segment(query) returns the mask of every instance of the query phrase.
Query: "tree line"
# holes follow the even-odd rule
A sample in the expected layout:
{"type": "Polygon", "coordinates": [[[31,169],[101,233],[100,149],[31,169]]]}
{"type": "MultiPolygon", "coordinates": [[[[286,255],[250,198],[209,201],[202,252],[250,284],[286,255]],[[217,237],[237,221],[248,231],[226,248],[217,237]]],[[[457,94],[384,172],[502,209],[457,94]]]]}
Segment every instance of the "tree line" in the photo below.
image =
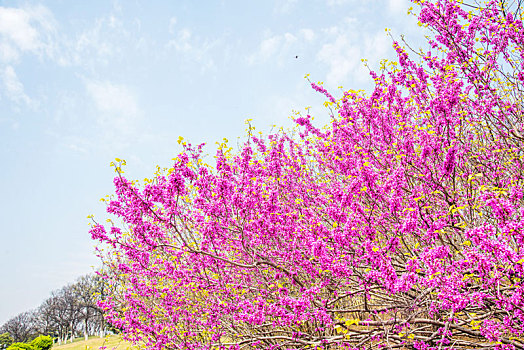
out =
{"type": "Polygon", "coordinates": [[[58,290],[52,292],[50,296],[40,306],[33,310],[23,312],[11,318],[0,327],[0,334],[8,334],[13,342],[28,342],[40,335],[50,335],[56,344],[65,344],[68,340],[72,342],[75,337],[84,336],[87,340],[87,336],[96,335],[103,336],[113,328],[104,320],[103,313],[97,303],[105,298],[109,291],[102,278],[95,274],[89,274],[81,277],[74,283],[65,286],[58,290]]]}

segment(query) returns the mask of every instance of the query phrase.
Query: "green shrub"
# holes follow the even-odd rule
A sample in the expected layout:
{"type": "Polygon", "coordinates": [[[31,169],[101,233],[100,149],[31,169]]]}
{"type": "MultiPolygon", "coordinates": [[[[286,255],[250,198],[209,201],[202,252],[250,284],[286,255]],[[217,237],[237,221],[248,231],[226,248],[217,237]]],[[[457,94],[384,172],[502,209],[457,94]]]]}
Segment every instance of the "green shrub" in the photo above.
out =
{"type": "Polygon", "coordinates": [[[17,342],[12,344],[6,349],[9,350],[35,350],[32,345],[25,343],[17,342]]]}
{"type": "Polygon", "coordinates": [[[2,333],[4,334],[0,334],[0,350],[5,349],[9,346],[14,342],[14,340],[9,333],[2,333]]]}
{"type": "Polygon", "coordinates": [[[41,335],[33,340],[30,344],[35,350],[48,350],[52,347],[53,343],[53,339],[49,336],[45,336],[41,335]]]}

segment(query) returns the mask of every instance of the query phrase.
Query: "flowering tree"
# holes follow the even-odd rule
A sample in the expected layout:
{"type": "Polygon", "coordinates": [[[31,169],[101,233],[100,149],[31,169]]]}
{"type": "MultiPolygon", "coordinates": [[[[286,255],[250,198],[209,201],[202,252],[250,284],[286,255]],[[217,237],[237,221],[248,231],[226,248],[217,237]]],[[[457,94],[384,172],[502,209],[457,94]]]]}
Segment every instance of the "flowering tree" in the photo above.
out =
{"type": "Polygon", "coordinates": [[[186,145],[172,167],[141,185],[125,178],[117,161],[116,194],[108,203],[108,211],[122,220],[126,228],[93,224],[91,236],[107,245],[99,253],[107,265],[106,279],[117,287],[102,305],[110,322],[123,330],[127,339],[145,342],[150,348],[226,348],[319,348],[524,349],[524,262],[523,149],[522,98],[524,35],[519,5],[497,2],[466,4],[457,0],[417,1],[419,22],[433,32],[428,51],[413,51],[416,61],[395,41],[398,61],[385,63],[381,72],[371,72],[376,84],[370,96],[350,90],[337,100],[319,84],[310,85],[327,97],[326,105],[335,112],[331,124],[323,128],[314,127],[309,116],[296,115],[296,132],[281,132],[265,137],[255,137],[250,126],[247,140],[236,154],[225,143],[217,150],[215,166],[204,164],[201,146],[186,145]]]}

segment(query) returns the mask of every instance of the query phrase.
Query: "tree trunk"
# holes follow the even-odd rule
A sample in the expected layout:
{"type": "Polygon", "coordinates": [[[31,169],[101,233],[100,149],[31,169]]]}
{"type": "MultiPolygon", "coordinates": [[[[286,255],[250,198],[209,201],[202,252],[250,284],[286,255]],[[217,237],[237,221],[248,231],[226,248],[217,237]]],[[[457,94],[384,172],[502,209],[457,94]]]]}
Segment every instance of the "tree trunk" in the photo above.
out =
{"type": "Polygon", "coordinates": [[[84,323],[84,336],[86,342],[88,339],[88,323],[89,313],[89,309],[86,305],[85,309],[86,313],[84,323]]]}

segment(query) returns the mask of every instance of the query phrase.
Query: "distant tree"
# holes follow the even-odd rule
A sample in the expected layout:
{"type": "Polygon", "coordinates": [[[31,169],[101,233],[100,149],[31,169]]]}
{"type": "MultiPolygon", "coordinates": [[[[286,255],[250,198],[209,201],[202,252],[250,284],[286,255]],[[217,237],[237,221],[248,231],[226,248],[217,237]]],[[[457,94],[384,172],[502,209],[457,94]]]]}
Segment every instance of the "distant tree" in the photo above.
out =
{"type": "Polygon", "coordinates": [[[34,322],[37,333],[50,335],[56,338],[59,344],[65,343],[68,339],[72,340],[78,332],[78,326],[81,320],[81,312],[79,302],[74,290],[73,285],[67,285],[60,289],[51,293],[51,297],[45,300],[35,313],[34,322]]]}
{"type": "Polygon", "coordinates": [[[65,312],[63,309],[60,296],[56,295],[57,292],[53,292],[51,297],[45,300],[38,309],[38,321],[37,321],[39,333],[51,335],[57,339],[60,344],[68,326],[63,324],[63,319],[65,312]]]}
{"type": "MultiPolygon", "coordinates": [[[[36,310],[20,314],[10,320],[0,327],[0,333],[6,333],[5,340],[9,334],[12,338],[8,345],[14,342],[27,342],[41,334],[55,338],[59,344],[65,343],[69,338],[72,342],[74,337],[83,334],[86,339],[90,335],[98,334],[104,337],[106,330],[111,329],[97,303],[103,300],[108,292],[103,278],[96,274],[90,274],[81,277],[74,283],[65,286],[58,290],[52,292],[50,297],[45,300],[36,310]]],[[[0,341],[0,350],[5,349],[6,345],[3,349],[0,341]]]]}
{"type": "Polygon", "coordinates": [[[19,314],[9,320],[1,327],[0,331],[3,332],[9,333],[15,342],[26,342],[30,340],[34,337],[37,332],[35,325],[35,311],[27,311],[19,314]]]}
{"type": "Polygon", "coordinates": [[[57,298],[55,306],[61,315],[58,321],[60,324],[62,339],[65,343],[68,337],[72,343],[78,326],[81,319],[81,312],[80,305],[74,291],[73,285],[67,285],[54,294],[57,298]]]}
{"type": "Polygon", "coordinates": [[[9,333],[2,333],[4,334],[0,334],[0,350],[4,350],[14,342],[14,340],[9,333]]]}
{"type": "Polygon", "coordinates": [[[53,304],[50,298],[46,300],[37,308],[35,320],[34,319],[36,329],[39,334],[51,335],[52,336],[57,337],[58,332],[57,327],[57,323],[54,317],[52,307],[53,304]]]}
{"type": "Polygon", "coordinates": [[[97,332],[101,332],[106,326],[102,311],[98,305],[98,303],[104,295],[105,285],[102,278],[95,274],[91,274],[80,277],[75,284],[72,285],[72,289],[78,304],[82,326],[82,330],[86,341],[88,336],[97,332]]]}

